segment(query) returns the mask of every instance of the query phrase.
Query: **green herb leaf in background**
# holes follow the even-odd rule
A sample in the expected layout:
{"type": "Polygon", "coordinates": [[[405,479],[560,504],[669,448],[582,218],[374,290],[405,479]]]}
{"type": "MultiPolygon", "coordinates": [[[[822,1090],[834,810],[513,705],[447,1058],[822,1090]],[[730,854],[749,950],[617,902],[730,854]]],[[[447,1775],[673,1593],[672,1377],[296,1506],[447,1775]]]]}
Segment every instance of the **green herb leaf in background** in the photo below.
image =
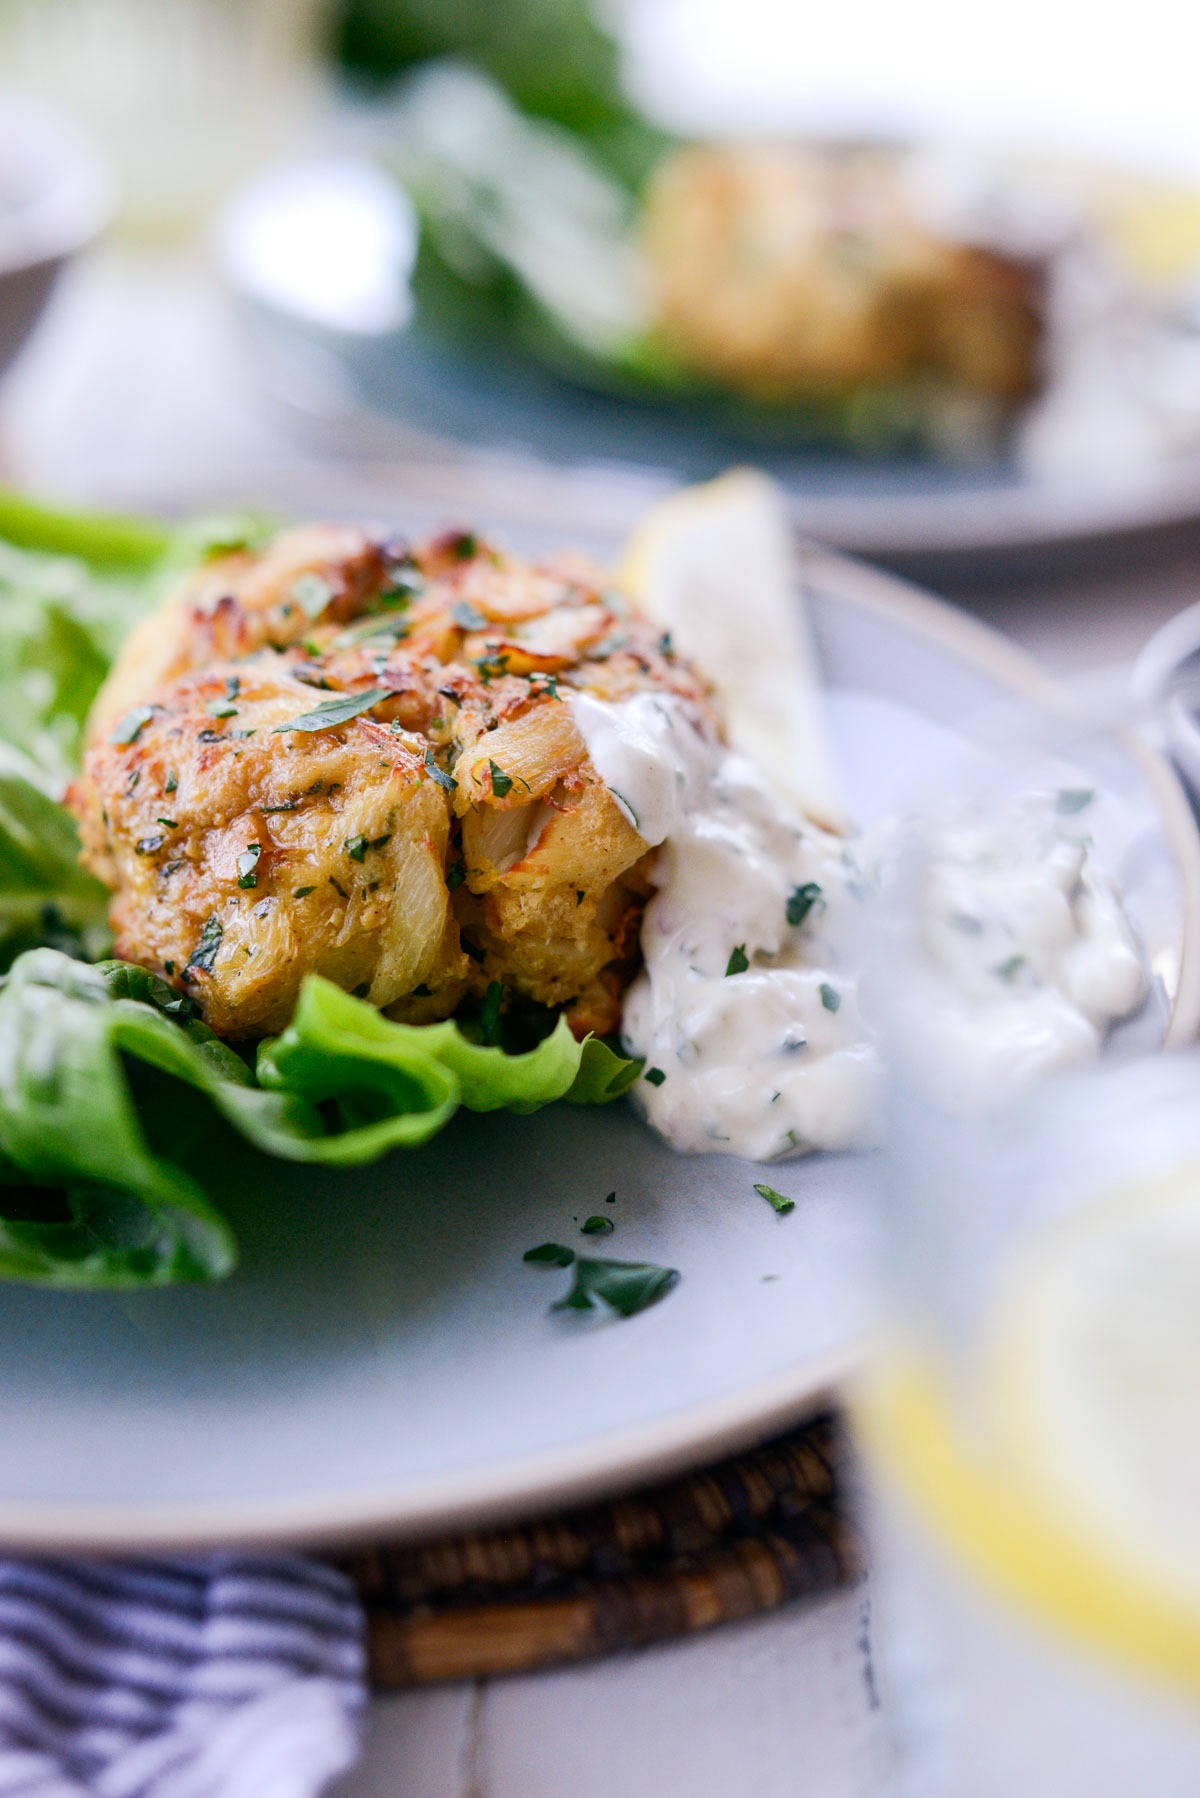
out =
{"type": "Polygon", "coordinates": [[[509,0],[499,7],[489,0],[342,0],[336,47],[349,71],[381,82],[437,57],[465,58],[492,78],[522,112],[564,127],[625,180],[637,182],[667,139],[642,117],[623,92],[618,45],[586,0],[509,0]]]}

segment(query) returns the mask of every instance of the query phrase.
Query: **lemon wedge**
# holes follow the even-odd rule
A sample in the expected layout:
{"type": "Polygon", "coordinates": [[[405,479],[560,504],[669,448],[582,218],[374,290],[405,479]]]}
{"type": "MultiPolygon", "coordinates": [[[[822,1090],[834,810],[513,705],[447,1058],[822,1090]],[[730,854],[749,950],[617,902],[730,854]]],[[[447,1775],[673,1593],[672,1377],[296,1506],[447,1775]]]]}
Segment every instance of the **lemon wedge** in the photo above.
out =
{"type": "Polygon", "coordinates": [[[629,540],[617,572],[620,584],[671,636],[676,647],[708,677],[722,707],[730,743],[752,760],[779,791],[827,829],[845,829],[846,820],[822,719],[820,678],[798,581],[791,532],[781,494],[771,479],[753,470],[735,470],[710,483],[682,489],[651,508],[629,540]]]}

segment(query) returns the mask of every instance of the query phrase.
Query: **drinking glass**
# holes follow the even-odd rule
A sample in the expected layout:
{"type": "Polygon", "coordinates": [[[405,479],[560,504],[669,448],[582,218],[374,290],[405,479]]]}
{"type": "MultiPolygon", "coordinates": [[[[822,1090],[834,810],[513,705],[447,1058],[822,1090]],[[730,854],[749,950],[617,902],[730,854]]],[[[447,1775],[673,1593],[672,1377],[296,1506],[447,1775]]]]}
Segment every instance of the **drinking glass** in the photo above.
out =
{"type": "MultiPolygon", "coordinates": [[[[1193,1798],[1200,1789],[1200,1058],[1193,1052],[1147,1053],[1164,1034],[1164,994],[1151,966],[1150,993],[1138,1016],[1114,1032],[1095,1061],[1029,1078],[994,1078],[999,1059],[985,1043],[986,1080],[972,1080],[959,1052],[949,1067],[931,1007],[930,914],[940,848],[938,824],[921,831],[868,921],[870,981],[887,1055],[885,1144],[877,1160],[876,1328],[850,1406],[873,1548],[874,1646],[890,1744],[889,1789],[908,1798],[1193,1798]]],[[[1035,775],[1011,767],[969,803],[995,807],[1035,775]]],[[[1133,880],[1140,852],[1129,844],[1122,868],[1133,880]]]]}

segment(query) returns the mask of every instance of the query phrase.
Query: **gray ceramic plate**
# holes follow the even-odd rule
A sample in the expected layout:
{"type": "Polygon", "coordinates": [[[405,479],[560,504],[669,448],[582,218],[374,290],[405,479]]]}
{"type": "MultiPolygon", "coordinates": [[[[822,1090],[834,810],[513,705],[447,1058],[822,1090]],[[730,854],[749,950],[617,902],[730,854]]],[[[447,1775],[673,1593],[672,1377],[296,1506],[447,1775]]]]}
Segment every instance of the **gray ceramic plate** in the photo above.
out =
{"type": "MultiPolygon", "coordinates": [[[[530,1119],[463,1117],[429,1147],[354,1173],[319,1173],[250,1160],[214,1134],[213,1180],[245,1243],[245,1267],[227,1286],[120,1297],[51,1295],[9,1287],[0,1309],[0,1547],[125,1549],[231,1541],[310,1541],[440,1530],[559,1504],[725,1452],[812,1413],[852,1363],[858,1328],[853,1270],[866,1163],[848,1155],[786,1165],[771,1176],[798,1204],[781,1220],[752,1191],[756,1168],[730,1158],[673,1156],[621,1106],[594,1113],[560,1106],[530,1119]],[[673,1264],[684,1278],[667,1302],[625,1323],[548,1315],[566,1276],[522,1265],[525,1248],[572,1232],[615,1188],[613,1254],[673,1264]]],[[[862,819],[892,805],[910,781],[943,777],[968,732],[1004,704],[1023,736],[1053,729],[1053,694],[1027,662],[999,639],[898,583],[832,556],[810,553],[802,564],[848,799],[862,819]]],[[[1142,1047],[1192,1036],[1200,1016],[1200,967],[1184,926],[1200,904],[1200,854],[1190,814],[1166,768],[1113,737],[1086,746],[1087,774],[1113,799],[1116,854],[1159,981],[1132,1035],[1142,1047]]]]}

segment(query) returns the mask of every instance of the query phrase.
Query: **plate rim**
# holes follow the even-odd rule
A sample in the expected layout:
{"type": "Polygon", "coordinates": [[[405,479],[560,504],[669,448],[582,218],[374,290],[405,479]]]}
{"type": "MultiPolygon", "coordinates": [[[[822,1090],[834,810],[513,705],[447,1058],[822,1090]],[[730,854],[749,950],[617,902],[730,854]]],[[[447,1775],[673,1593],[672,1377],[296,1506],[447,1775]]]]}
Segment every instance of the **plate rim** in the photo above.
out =
{"type": "MultiPolygon", "coordinates": [[[[860,1346],[854,1342],[660,1418],[503,1463],[347,1492],[129,1505],[124,1502],[0,1500],[0,1547],[4,1552],[94,1554],[227,1548],[328,1548],[381,1539],[409,1540],[508,1523],[635,1488],[733,1453],[811,1418],[835,1397],[860,1360],[860,1346]]],[[[1020,645],[912,583],[806,540],[797,549],[798,580],[833,589],[837,597],[935,642],[1035,703],[1070,716],[1071,697],[1020,645]]],[[[1200,943],[1190,921],[1200,916],[1200,832],[1180,781],[1165,757],[1129,730],[1110,730],[1142,767],[1181,880],[1183,931],[1163,1048],[1175,1047],[1200,1035],[1200,943]]]]}

